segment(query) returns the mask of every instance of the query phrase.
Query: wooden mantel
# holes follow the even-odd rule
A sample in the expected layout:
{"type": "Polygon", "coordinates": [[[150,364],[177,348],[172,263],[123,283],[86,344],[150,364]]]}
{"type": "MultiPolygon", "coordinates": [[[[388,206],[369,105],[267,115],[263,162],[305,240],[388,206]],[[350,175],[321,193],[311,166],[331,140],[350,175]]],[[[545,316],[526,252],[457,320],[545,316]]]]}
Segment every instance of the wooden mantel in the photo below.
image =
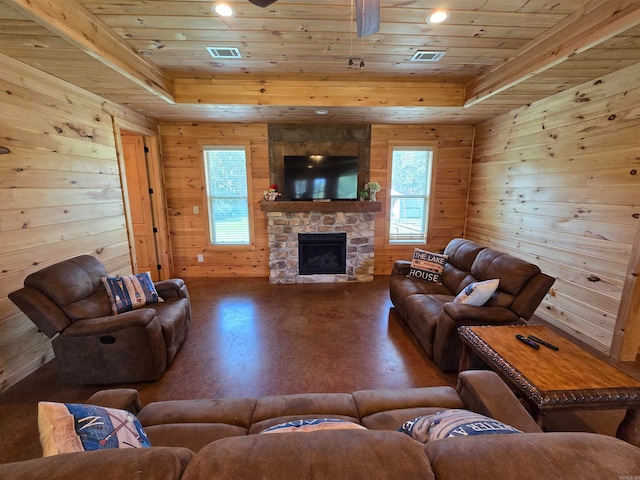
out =
{"type": "Polygon", "coordinates": [[[369,201],[292,201],[282,200],[270,202],[264,200],[260,202],[260,207],[262,211],[271,212],[292,212],[296,211],[313,212],[381,212],[381,203],[369,201]]]}

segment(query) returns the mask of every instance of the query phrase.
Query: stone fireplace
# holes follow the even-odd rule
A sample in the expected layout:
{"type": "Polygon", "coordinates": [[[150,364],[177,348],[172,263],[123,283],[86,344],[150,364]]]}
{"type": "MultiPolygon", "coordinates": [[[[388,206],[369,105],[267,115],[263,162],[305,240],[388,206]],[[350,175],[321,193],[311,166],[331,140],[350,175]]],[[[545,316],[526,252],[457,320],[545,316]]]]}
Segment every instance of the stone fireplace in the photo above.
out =
{"type": "Polygon", "coordinates": [[[373,280],[374,250],[374,240],[376,211],[380,211],[380,204],[375,202],[329,202],[325,203],[276,201],[277,202],[261,202],[261,210],[267,211],[269,246],[270,283],[280,284],[293,283],[365,282],[373,280]],[[328,273],[300,274],[300,257],[299,234],[345,234],[345,258],[344,273],[328,273]]]}

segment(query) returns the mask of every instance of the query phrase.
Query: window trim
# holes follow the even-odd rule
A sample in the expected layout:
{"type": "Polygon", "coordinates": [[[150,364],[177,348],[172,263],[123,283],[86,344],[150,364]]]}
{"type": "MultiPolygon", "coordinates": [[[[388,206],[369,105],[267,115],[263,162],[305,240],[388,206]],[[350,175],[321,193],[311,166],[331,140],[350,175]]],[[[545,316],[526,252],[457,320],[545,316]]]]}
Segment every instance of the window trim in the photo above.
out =
{"type": "Polygon", "coordinates": [[[389,193],[386,197],[385,232],[385,248],[390,249],[405,249],[408,247],[416,247],[428,245],[432,243],[432,238],[434,211],[434,202],[436,183],[438,155],[438,142],[413,140],[405,141],[389,140],[387,143],[387,182],[389,193]],[[390,243],[390,222],[392,197],[390,191],[391,188],[393,160],[393,152],[395,147],[420,147],[432,149],[432,166],[430,188],[430,193],[428,205],[429,211],[427,218],[427,229],[425,242],[390,243]]]}
{"type": "Polygon", "coordinates": [[[251,143],[247,141],[232,142],[215,140],[198,141],[200,164],[200,169],[202,177],[202,204],[200,216],[205,234],[205,251],[223,250],[228,251],[251,251],[256,249],[255,242],[255,221],[252,176],[251,143]],[[209,223],[210,215],[206,184],[206,170],[204,160],[204,152],[207,147],[237,149],[243,148],[245,153],[245,157],[247,176],[247,193],[249,224],[249,244],[211,244],[211,231],[209,223]]]}

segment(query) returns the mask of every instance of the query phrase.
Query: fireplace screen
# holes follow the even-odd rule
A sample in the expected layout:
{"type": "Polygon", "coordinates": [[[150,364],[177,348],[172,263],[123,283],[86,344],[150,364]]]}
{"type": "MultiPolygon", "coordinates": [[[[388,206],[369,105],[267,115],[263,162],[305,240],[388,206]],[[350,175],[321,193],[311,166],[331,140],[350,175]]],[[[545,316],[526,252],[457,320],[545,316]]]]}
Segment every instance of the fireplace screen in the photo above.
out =
{"type": "Polygon", "coordinates": [[[325,274],[346,274],[346,233],[320,233],[318,234],[298,234],[299,266],[299,275],[325,274]]]}

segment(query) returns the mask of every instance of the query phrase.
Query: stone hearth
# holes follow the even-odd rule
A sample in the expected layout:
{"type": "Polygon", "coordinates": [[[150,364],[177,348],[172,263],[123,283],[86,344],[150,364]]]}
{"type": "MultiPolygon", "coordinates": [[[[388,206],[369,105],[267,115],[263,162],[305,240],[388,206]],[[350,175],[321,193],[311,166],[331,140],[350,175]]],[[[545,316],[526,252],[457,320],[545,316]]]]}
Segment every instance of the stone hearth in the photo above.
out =
{"type": "Polygon", "coordinates": [[[274,202],[267,209],[270,258],[270,283],[280,284],[295,283],[365,282],[373,280],[374,253],[375,211],[277,211],[278,202],[274,202]],[[298,233],[341,233],[345,232],[347,237],[346,256],[346,274],[331,274],[299,275],[298,260],[298,233]]]}

